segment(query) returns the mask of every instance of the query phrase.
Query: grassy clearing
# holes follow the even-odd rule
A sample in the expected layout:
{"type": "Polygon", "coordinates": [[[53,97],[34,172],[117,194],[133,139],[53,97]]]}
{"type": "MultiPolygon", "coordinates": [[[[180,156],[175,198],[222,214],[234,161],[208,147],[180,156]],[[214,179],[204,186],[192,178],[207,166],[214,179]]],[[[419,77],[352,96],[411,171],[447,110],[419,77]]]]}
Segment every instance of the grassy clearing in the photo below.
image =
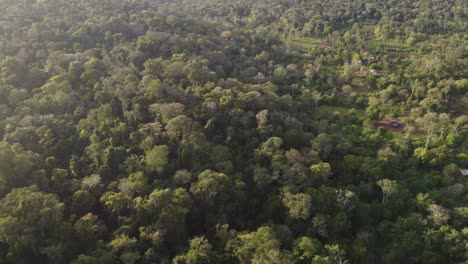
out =
{"type": "MultiPolygon", "coordinates": [[[[365,44],[369,49],[376,50],[380,49],[380,50],[388,52],[407,52],[411,50],[411,49],[406,43],[394,40],[385,40],[373,39],[365,42],[365,44]]],[[[313,48],[321,47],[327,44],[323,44],[323,40],[309,37],[305,37],[303,38],[297,38],[293,39],[288,43],[294,48],[303,51],[307,51],[313,48]]]]}
{"type": "MultiPolygon", "coordinates": [[[[351,109],[351,108],[339,106],[322,105],[318,107],[318,112],[323,115],[330,115],[336,113],[340,114],[341,115],[347,115],[351,109]]],[[[360,120],[366,119],[365,118],[365,110],[363,109],[354,109],[354,116],[355,116],[360,120]]]]}
{"type": "Polygon", "coordinates": [[[306,52],[310,50],[310,49],[319,48],[325,48],[329,46],[322,41],[324,40],[309,37],[305,37],[303,38],[296,38],[289,41],[289,45],[294,49],[298,50],[299,51],[306,52]]]}
{"type": "MultiPolygon", "coordinates": [[[[424,134],[417,134],[413,133],[409,135],[411,139],[416,146],[422,146],[425,144],[426,140],[426,135],[424,134]]],[[[403,138],[407,136],[407,133],[405,132],[389,131],[388,129],[387,134],[389,135],[393,138],[397,139],[398,138],[403,138]]]]}
{"type": "Polygon", "coordinates": [[[366,46],[374,50],[381,48],[384,51],[405,52],[410,51],[410,48],[404,43],[392,40],[388,41],[382,40],[378,40],[374,39],[366,42],[366,46]]]}

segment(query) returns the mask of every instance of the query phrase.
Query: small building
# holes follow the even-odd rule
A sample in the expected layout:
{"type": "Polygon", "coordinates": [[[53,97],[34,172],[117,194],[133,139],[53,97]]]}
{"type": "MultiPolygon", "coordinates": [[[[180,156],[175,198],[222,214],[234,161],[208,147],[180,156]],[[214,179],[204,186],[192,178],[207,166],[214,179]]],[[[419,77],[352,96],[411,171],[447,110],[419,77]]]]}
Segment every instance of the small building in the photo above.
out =
{"type": "Polygon", "coordinates": [[[402,122],[400,120],[396,119],[388,120],[388,119],[386,120],[382,120],[377,122],[377,125],[380,126],[390,126],[396,128],[400,127],[402,124],[402,122]]]}
{"type": "Polygon", "coordinates": [[[401,121],[397,119],[393,120],[391,120],[390,123],[391,126],[396,128],[400,127],[401,123],[401,121]]]}
{"type": "Polygon", "coordinates": [[[464,168],[460,168],[459,171],[460,172],[460,176],[461,176],[465,179],[467,179],[468,177],[468,169],[464,168]]]}
{"type": "Polygon", "coordinates": [[[401,120],[397,119],[384,119],[376,122],[375,125],[377,127],[381,127],[388,130],[394,131],[403,132],[405,128],[405,125],[401,120]]]}

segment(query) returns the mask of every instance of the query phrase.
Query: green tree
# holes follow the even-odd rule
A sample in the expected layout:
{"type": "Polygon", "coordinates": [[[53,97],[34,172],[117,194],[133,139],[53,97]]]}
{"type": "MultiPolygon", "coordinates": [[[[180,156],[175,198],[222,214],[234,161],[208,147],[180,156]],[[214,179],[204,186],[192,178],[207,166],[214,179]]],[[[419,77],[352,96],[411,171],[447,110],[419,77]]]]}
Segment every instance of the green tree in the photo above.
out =
{"type": "Polygon", "coordinates": [[[87,191],[82,190],[78,190],[73,194],[72,198],[71,211],[76,214],[80,216],[86,213],[92,212],[96,203],[96,199],[87,191]]]}
{"type": "Polygon", "coordinates": [[[315,180],[319,181],[320,182],[325,183],[328,179],[330,175],[331,171],[331,167],[329,163],[325,163],[321,162],[320,163],[311,165],[310,168],[310,169],[315,180]]]}
{"type": "Polygon", "coordinates": [[[76,221],[73,225],[74,230],[77,235],[78,239],[77,243],[79,248],[84,251],[96,248],[98,241],[104,239],[107,234],[107,228],[102,221],[99,220],[99,218],[91,213],[89,213],[84,215],[76,221]]]}
{"type": "Polygon", "coordinates": [[[323,252],[323,246],[318,239],[314,239],[307,237],[300,237],[294,241],[294,248],[293,253],[296,258],[302,262],[300,263],[310,263],[314,258],[314,256],[319,255],[323,252]]]}
{"type": "Polygon", "coordinates": [[[205,204],[211,204],[215,203],[220,204],[226,204],[230,199],[229,193],[231,192],[232,188],[232,184],[228,176],[222,173],[218,173],[210,170],[206,170],[199,174],[197,178],[197,182],[193,183],[191,187],[190,186],[190,191],[194,196],[205,204]]]}
{"type": "Polygon", "coordinates": [[[394,180],[386,179],[382,179],[376,182],[382,191],[382,202],[384,202],[388,200],[388,198],[389,198],[398,191],[398,183],[394,180]]]}
{"type": "Polygon", "coordinates": [[[203,264],[216,263],[215,254],[213,251],[213,247],[205,237],[196,237],[189,241],[190,243],[188,252],[182,255],[177,256],[173,261],[174,264],[203,264]]]}
{"type": "Polygon", "coordinates": [[[234,253],[233,254],[241,264],[252,263],[258,264],[275,263],[281,264],[293,263],[289,252],[281,250],[281,244],[272,228],[268,227],[260,227],[255,232],[240,234],[233,240],[229,241],[226,248],[234,253]]]}
{"type": "Polygon", "coordinates": [[[110,192],[106,192],[101,196],[100,201],[103,206],[109,210],[114,213],[117,213],[117,215],[121,215],[122,213],[126,213],[132,206],[132,200],[127,196],[122,193],[110,192]]]}
{"type": "Polygon", "coordinates": [[[40,159],[38,155],[30,151],[25,150],[18,144],[10,144],[6,142],[0,142],[0,177],[1,179],[7,187],[17,187],[24,186],[29,181],[28,176],[34,169],[37,165],[40,159]]]}
{"type": "Polygon", "coordinates": [[[318,107],[319,103],[322,98],[322,94],[318,91],[317,90],[313,90],[310,95],[314,102],[315,107],[315,111],[318,111],[318,107]]]}
{"type": "Polygon", "coordinates": [[[170,120],[169,121],[165,127],[167,135],[172,139],[176,140],[177,142],[181,142],[181,140],[187,138],[191,133],[193,129],[194,121],[184,115],[180,115],[170,120]]]}
{"type": "Polygon", "coordinates": [[[2,253],[6,254],[0,257],[8,263],[28,263],[41,260],[48,262],[63,263],[65,256],[65,250],[68,238],[71,234],[67,230],[67,226],[64,220],[64,204],[59,202],[56,196],[52,194],[46,194],[38,191],[36,187],[16,188],[2,199],[0,205],[0,242],[7,250],[2,253]],[[53,247],[59,251],[52,251],[53,247]]]}
{"type": "Polygon", "coordinates": [[[164,145],[159,145],[161,146],[156,146],[146,153],[145,160],[145,162],[152,171],[157,171],[158,173],[162,173],[164,169],[168,162],[168,158],[169,152],[168,146],[164,145]]]}
{"type": "Polygon", "coordinates": [[[438,226],[446,224],[447,222],[450,218],[449,211],[445,208],[442,206],[435,204],[430,204],[427,209],[428,210],[430,214],[429,217],[434,223],[434,224],[438,226]]]}
{"type": "Polygon", "coordinates": [[[156,229],[150,232],[152,234],[149,235],[155,244],[160,245],[163,243],[173,250],[179,249],[180,247],[187,238],[187,230],[186,217],[192,205],[192,200],[188,192],[185,189],[179,188],[174,190],[173,189],[155,190],[150,194],[144,205],[145,209],[153,223],[152,227],[148,229],[151,230],[156,229]]]}
{"type": "Polygon", "coordinates": [[[306,219],[310,216],[311,202],[312,199],[310,195],[303,193],[301,193],[293,194],[287,191],[283,191],[282,196],[282,200],[285,207],[289,209],[289,216],[293,218],[302,219],[306,219]]]}
{"type": "Polygon", "coordinates": [[[138,251],[136,251],[137,245],[137,239],[124,234],[123,234],[116,236],[109,244],[112,249],[112,252],[120,256],[120,260],[125,264],[132,264],[137,263],[137,262],[140,258],[141,257],[138,251]]]}

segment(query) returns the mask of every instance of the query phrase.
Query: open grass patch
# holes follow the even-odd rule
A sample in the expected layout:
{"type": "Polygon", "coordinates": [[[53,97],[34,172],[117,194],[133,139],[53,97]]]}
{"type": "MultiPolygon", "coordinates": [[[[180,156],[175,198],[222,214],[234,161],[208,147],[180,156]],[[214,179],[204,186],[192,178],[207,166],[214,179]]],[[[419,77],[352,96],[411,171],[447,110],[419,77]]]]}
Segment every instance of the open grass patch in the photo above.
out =
{"type": "MultiPolygon", "coordinates": [[[[344,116],[349,114],[352,108],[351,108],[340,106],[323,105],[318,107],[318,110],[319,114],[324,115],[332,115],[336,113],[344,116]]],[[[365,119],[365,110],[363,109],[354,109],[353,116],[354,116],[358,119],[361,120],[365,119]]]]}
{"type": "Polygon", "coordinates": [[[288,42],[291,47],[299,51],[306,52],[310,50],[310,49],[319,48],[326,48],[330,46],[323,41],[324,40],[309,37],[305,37],[303,38],[295,38],[291,40],[288,42]]]}
{"type": "Polygon", "coordinates": [[[380,50],[388,52],[407,52],[411,50],[406,44],[398,41],[392,40],[381,40],[374,39],[366,41],[366,45],[367,47],[374,50],[380,50]]]}
{"type": "MultiPolygon", "coordinates": [[[[426,139],[426,135],[422,134],[411,133],[410,136],[412,143],[413,144],[417,146],[423,146],[425,143],[426,139]]],[[[387,134],[393,138],[395,139],[399,138],[403,138],[407,136],[407,133],[403,131],[404,132],[392,131],[387,131],[387,134]]]]}

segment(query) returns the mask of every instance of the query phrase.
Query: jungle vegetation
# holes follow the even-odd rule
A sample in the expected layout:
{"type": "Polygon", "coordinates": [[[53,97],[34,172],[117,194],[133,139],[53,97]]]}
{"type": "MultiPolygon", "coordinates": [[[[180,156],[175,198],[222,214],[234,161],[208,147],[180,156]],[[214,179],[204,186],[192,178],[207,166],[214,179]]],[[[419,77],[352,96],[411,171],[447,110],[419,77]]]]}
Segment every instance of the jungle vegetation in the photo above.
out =
{"type": "Polygon", "coordinates": [[[0,183],[0,263],[110,264],[114,263],[233,264],[456,263],[468,262],[468,178],[460,176],[460,168],[468,168],[468,6],[465,0],[229,0],[0,0],[0,183]]]}

